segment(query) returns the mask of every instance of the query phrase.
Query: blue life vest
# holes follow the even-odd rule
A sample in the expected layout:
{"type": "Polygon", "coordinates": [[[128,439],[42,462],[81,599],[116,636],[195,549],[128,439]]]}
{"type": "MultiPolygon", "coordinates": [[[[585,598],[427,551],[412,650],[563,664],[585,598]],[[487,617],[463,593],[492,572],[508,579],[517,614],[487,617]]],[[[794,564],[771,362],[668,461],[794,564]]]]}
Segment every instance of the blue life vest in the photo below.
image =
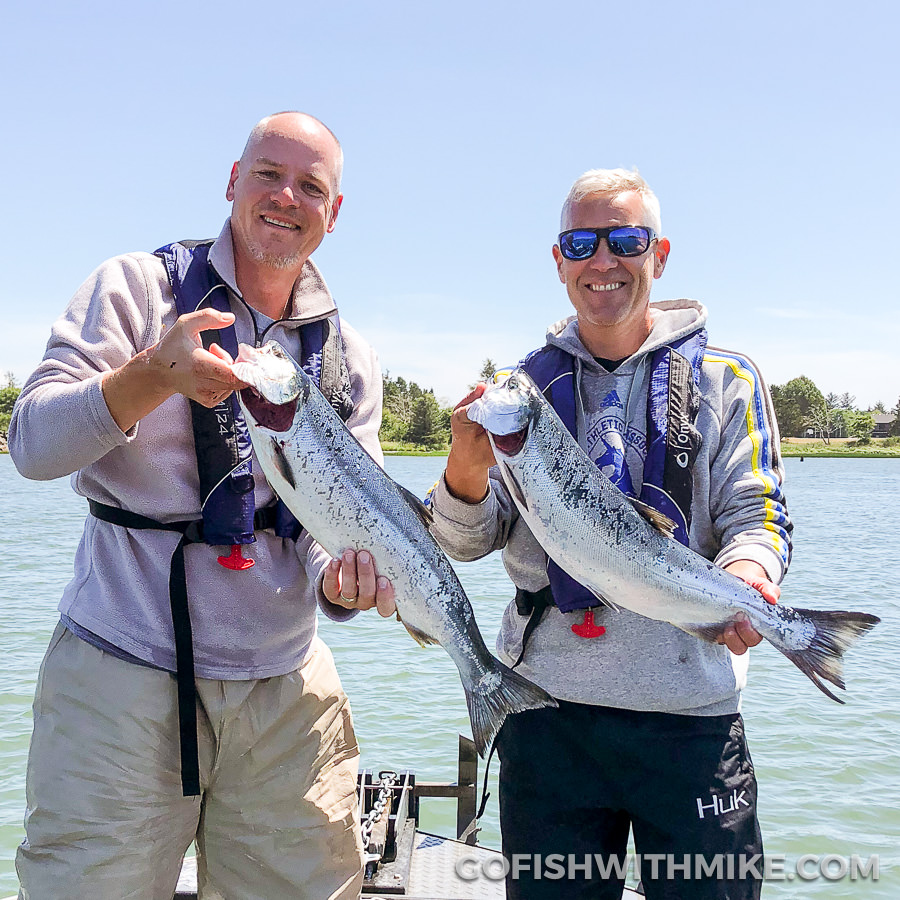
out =
{"type": "MultiPolygon", "coordinates": [[[[254,482],[251,466],[251,442],[236,394],[232,394],[212,409],[190,400],[200,484],[204,542],[213,546],[254,543],[254,482]]],[[[165,264],[179,316],[208,306],[222,312],[231,312],[227,287],[208,260],[212,240],[174,242],[155,251],[165,264]]],[[[317,383],[345,421],[353,410],[349,394],[349,380],[342,359],[339,327],[328,318],[301,326],[301,365],[310,377],[317,383]]],[[[275,510],[273,528],[278,536],[294,540],[299,536],[302,527],[279,499],[275,510]]],[[[223,329],[205,331],[200,334],[205,348],[216,342],[235,359],[239,353],[234,325],[223,329]]]]}
{"type": "MultiPolygon", "coordinates": [[[[701,366],[707,341],[706,331],[702,329],[652,352],[647,410],[647,430],[648,448],[644,468],[644,478],[639,500],[664,514],[675,523],[675,538],[687,546],[689,538],[693,482],[692,468],[700,447],[701,437],[695,426],[699,403],[699,385],[701,366]]],[[[577,441],[575,358],[559,347],[547,345],[531,354],[520,364],[544,394],[566,427],[577,441]]],[[[598,606],[598,598],[548,558],[547,569],[553,601],[563,612],[598,606]]]]}

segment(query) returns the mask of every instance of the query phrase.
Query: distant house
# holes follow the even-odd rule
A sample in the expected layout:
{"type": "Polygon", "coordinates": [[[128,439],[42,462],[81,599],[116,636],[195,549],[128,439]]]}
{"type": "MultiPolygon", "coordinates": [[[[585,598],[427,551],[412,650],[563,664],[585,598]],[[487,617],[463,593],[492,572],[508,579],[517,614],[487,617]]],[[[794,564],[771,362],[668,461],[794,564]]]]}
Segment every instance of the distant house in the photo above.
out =
{"type": "Polygon", "coordinates": [[[884,414],[880,413],[874,413],[873,417],[875,424],[872,433],[872,437],[885,437],[889,436],[891,427],[896,418],[895,414],[889,413],[884,414]]]}

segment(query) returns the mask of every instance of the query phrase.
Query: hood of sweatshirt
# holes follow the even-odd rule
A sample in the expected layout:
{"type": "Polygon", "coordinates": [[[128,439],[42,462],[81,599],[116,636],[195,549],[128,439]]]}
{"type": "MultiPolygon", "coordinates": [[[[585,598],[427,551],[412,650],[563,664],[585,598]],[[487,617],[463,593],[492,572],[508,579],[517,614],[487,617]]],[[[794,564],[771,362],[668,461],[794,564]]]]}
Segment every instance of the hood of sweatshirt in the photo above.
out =
{"type": "Polygon", "coordinates": [[[591,451],[586,433],[599,411],[585,408],[584,397],[596,391],[592,388],[585,389],[585,383],[612,378],[619,387],[619,396],[624,405],[625,421],[631,421],[636,404],[646,404],[646,377],[649,370],[650,354],[658,348],[697,331],[706,325],[707,309],[698,301],[687,299],[659,301],[650,305],[651,331],[637,351],[628,357],[611,373],[591,355],[580,340],[577,316],[570,316],[549,327],[547,334],[547,343],[562,349],[575,358],[576,401],[578,408],[576,438],[585,450],[591,451]]]}
{"type": "MultiPolygon", "coordinates": [[[[675,299],[650,304],[651,324],[650,333],[637,351],[624,360],[616,370],[617,374],[626,375],[633,374],[641,359],[656,349],[697,331],[705,326],[707,319],[707,310],[701,302],[689,299],[675,299]]],[[[547,343],[565,350],[579,361],[587,373],[600,375],[606,372],[584,346],[580,339],[577,316],[573,315],[559,321],[550,326],[547,332],[547,343]]]]}

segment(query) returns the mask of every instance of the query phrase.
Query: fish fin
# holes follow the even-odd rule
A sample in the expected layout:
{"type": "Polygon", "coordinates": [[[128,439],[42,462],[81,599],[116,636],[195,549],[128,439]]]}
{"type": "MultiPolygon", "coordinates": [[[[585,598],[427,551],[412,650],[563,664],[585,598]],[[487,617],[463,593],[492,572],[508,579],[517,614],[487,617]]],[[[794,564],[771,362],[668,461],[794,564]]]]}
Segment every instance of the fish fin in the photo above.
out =
{"type": "Polygon", "coordinates": [[[403,621],[398,612],[397,617],[414,640],[421,646],[425,646],[439,643],[438,640],[404,621],[403,621]]]}
{"type": "Polygon", "coordinates": [[[599,604],[616,612],[620,612],[620,606],[609,600],[589,586],[588,589],[591,593],[601,603],[599,604]]]}
{"type": "Polygon", "coordinates": [[[510,487],[515,498],[525,510],[528,510],[528,503],[523,492],[521,487],[508,464],[504,461],[499,464],[505,472],[507,479],[507,483],[510,487]]]}
{"type": "Polygon", "coordinates": [[[879,617],[867,613],[802,609],[795,608],[794,612],[811,621],[815,627],[815,634],[807,647],[802,649],[786,648],[773,641],[773,645],[807,675],[820,690],[838,703],[845,702],[836,696],[822,683],[824,679],[841,689],[845,689],[842,667],[842,655],[858,638],[880,622],[879,617]]]}
{"type": "Polygon", "coordinates": [[[676,527],[676,523],[659,511],[638,499],[629,497],[628,499],[634,507],[636,511],[661,533],[667,537],[674,538],[676,527]]]}
{"type": "Polygon", "coordinates": [[[289,484],[291,488],[296,490],[296,484],[291,469],[284,451],[281,445],[276,441],[272,441],[273,453],[273,457],[276,469],[285,480],[289,484]]]}
{"type": "Polygon", "coordinates": [[[477,752],[484,758],[507,716],[524,710],[558,706],[557,701],[543,689],[494,658],[494,668],[471,689],[464,686],[467,705],[477,752]]]}
{"type": "Polygon", "coordinates": [[[432,527],[434,520],[432,511],[414,494],[410,490],[395,482],[402,495],[428,530],[432,527]]]}
{"type": "Polygon", "coordinates": [[[723,623],[693,623],[689,624],[679,623],[676,626],[685,632],[708,642],[715,643],[723,632],[723,623]]]}

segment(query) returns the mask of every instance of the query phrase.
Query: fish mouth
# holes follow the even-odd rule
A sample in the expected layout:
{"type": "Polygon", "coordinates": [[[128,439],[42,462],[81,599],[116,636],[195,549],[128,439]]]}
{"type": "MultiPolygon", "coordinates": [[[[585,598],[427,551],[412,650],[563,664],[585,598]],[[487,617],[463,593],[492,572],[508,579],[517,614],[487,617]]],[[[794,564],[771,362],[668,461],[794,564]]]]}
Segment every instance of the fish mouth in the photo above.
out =
{"type": "Polygon", "coordinates": [[[523,448],[527,439],[529,430],[527,426],[518,431],[501,435],[490,433],[494,447],[505,456],[512,457],[518,454],[523,448]]]}
{"type": "Polygon", "coordinates": [[[245,408],[259,426],[264,427],[275,432],[287,432],[293,423],[297,407],[297,398],[294,398],[283,404],[276,404],[266,400],[255,388],[247,387],[240,391],[241,399],[245,408]]]}

